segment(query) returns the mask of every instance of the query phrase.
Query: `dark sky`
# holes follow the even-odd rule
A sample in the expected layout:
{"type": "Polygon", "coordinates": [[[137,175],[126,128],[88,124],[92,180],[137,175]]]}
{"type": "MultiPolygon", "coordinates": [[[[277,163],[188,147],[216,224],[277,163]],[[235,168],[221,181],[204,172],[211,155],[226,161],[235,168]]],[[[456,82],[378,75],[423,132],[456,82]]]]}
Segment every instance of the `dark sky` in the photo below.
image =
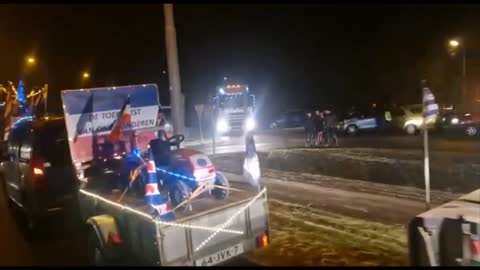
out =
{"type": "MultiPolygon", "coordinates": [[[[434,91],[454,91],[450,87],[460,64],[446,54],[445,42],[451,34],[465,33],[470,48],[478,45],[477,35],[480,25],[480,5],[389,5],[385,4],[341,5],[219,5],[215,4],[189,5],[178,4],[174,7],[182,87],[190,107],[195,103],[203,102],[208,91],[214,91],[216,85],[226,76],[232,80],[248,83],[270,110],[314,106],[348,105],[353,103],[377,101],[389,98],[404,102],[419,102],[419,80],[426,77],[431,83],[434,91]]],[[[0,5],[0,82],[15,81],[25,72],[24,65],[26,55],[36,55],[39,64],[25,75],[28,87],[39,83],[47,76],[51,92],[52,109],[59,108],[59,90],[79,88],[81,84],[80,76],[82,71],[89,70],[93,76],[90,86],[101,86],[146,83],[155,83],[159,85],[162,103],[168,104],[167,76],[161,73],[166,69],[166,59],[162,5],[0,5]]],[[[475,64],[473,56],[470,64],[473,73],[475,64]]]]}

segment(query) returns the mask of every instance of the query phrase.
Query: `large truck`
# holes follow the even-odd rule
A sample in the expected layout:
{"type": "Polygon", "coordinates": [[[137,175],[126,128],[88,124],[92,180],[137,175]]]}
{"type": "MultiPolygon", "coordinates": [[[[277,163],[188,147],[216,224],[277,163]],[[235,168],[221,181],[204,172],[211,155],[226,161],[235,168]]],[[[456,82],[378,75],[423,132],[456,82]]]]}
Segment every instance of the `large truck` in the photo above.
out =
{"type": "Polygon", "coordinates": [[[217,134],[223,135],[224,134],[230,134],[236,132],[241,132],[245,133],[253,131],[256,127],[255,112],[255,96],[249,92],[249,88],[248,85],[242,84],[233,85],[229,84],[227,85],[222,85],[217,87],[216,91],[216,95],[213,99],[213,106],[216,112],[216,128],[217,134]]]}

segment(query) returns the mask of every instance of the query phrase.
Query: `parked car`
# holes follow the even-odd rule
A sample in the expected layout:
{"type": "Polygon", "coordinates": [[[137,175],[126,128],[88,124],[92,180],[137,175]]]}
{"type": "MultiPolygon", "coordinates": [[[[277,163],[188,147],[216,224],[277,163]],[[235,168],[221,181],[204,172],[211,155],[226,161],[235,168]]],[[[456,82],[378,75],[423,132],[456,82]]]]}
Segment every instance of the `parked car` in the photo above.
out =
{"type": "Polygon", "coordinates": [[[5,198],[10,207],[19,207],[25,214],[30,232],[34,231],[44,218],[64,208],[75,190],[75,180],[69,149],[64,117],[46,117],[38,119],[27,117],[16,122],[8,137],[6,155],[0,164],[0,172],[1,182],[4,186],[5,198]]]}
{"type": "Polygon", "coordinates": [[[271,129],[284,128],[291,128],[302,127],[304,126],[305,118],[305,112],[302,110],[295,110],[291,111],[288,111],[283,113],[277,118],[270,123],[269,126],[271,129]]]}
{"type": "Polygon", "coordinates": [[[451,113],[441,115],[440,119],[437,122],[437,127],[445,133],[450,134],[461,134],[465,135],[469,137],[474,137],[480,135],[480,114],[476,113],[459,113],[449,112],[451,113]]]}

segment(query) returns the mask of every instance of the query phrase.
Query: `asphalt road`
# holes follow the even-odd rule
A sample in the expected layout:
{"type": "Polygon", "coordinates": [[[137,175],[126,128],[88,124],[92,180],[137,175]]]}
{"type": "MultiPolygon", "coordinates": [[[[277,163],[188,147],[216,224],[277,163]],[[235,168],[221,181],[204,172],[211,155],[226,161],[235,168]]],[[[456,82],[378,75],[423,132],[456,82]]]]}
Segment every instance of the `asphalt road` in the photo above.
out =
{"type": "MultiPolygon", "coordinates": [[[[342,147],[388,148],[399,149],[423,149],[423,135],[412,136],[401,134],[377,134],[371,133],[369,134],[362,134],[355,136],[339,136],[339,142],[342,147]]],[[[265,151],[282,148],[287,148],[304,147],[304,137],[303,128],[298,129],[268,130],[257,132],[255,139],[257,151],[265,151]]],[[[446,151],[466,153],[476,153],[480,152],[480,137],[470,138],[462,136],[454,136],[434,133],[429,135],[429,146],[431,151],[446,151]]],[[[241,152],[245,150],[245,143],[242,136],[224,136],[217,139],[216,144],[215,153],[241,152]]],[[[206,140],[204,145],[191,146],[205,152],[211,154],[213,150],[211,140],[206,140]]]]}
{"type": "MultiPolygon", "coordinates": [[[[0,249],[3,253],[0,257],[0,265],[5,266],[72,266],[85,264],[85,237],[77,221],[71,216],[58,215],[49,222],[46,230],[41,236],[39,240],[33,241],[26,240],[23,230],[24,224],[21,213],[17,210],[8,208],[2,190],[0,190],[0,243],[0,249]]],[[[340,145],[347,147],[371,147],[417,149],[422,147],[422,136],[395,135],[389,136],[365,135],[356,137],[340,137],[340,145]]],[[[257,150],[262,151],[281,148],[303,147],[303,132],[300,128],[296,130],[264,131],[256,135],[257,150]]],[[[449,151],[475,153],[480,152],[480,139],[445,138],[434,134],[431,139],[431,151],[449,151]]],[[[219,141],[216,149],[217,153],[244,151],[244,143],[242,137],[225,137],[219,141]]],[[[228,263],[228,265],[248,266],[254,264],[241,257],[228,263]]],[[[211,145],[202,145],[194,147],[211,154],[211,145]]]]}

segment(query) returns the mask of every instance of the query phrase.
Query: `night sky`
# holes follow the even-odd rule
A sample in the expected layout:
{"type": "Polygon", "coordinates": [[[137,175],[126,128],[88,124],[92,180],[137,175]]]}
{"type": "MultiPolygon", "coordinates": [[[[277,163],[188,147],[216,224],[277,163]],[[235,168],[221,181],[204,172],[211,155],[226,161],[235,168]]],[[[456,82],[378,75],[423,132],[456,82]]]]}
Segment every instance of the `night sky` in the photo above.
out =
{"type": "MultiPolygon", "coordinates": [[[[360,103],[375,102],[418,103],[420,99],[419,83],[422,78],[428,79],[433,90],[442,101],[458,92],[459,59],[450,57],[446,52],[446,42],[449,37],[462,33],[468,41],[469,88],[476,90],[477,59],[475,55],[480,27],[480,5],[400,5],[386,4],[354,5],[350,4],[336,5],[222,5],[214,4],[192,5],[178,4],[174,6],[182,88],[186,96],[189,113],[193,111],[193,104],[205,102],[207,93],[213,91],[226,75],[232,83],[248,83],[255,92],[265,111],[269,113],[288,108],[325,107],[342,107],[360,103]]],[[[0,84],[10,80],[17,82],[22,75],[28,87],[40,85],[48,79],[50,92],[49,105],[53,111],[60,111],[59,90],[72,88],[150,83],[158,83],[162,104],[169,104],[168,76],[161,71],[167,70],[164,34],[163,5],[92,5],[23,5],[0,5],[0,84]],[[34,69],[25,69],[26,55],[34,55],[39,60],[34,69]],[[88,70],[92,77],[88,85],[82,85],[81,72],[88,70]]]]}

